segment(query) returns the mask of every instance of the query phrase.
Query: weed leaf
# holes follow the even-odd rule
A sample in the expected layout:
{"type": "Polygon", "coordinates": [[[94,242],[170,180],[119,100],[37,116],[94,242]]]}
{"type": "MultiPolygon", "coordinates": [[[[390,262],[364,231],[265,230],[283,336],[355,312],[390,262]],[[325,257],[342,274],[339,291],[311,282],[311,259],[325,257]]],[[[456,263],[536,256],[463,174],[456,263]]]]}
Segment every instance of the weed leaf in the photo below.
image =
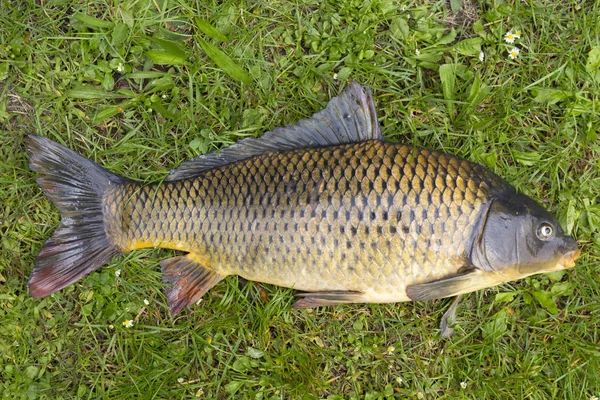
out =
{"type": "Polygon", "coordinates": [[[241,67],[234,62],[234,61],[218,48],[199,37],[196,38],[206,55],[222,69],[226,73],[231,77],[245,84],[250,85],[252,82],[250,75],[241,67]]]}

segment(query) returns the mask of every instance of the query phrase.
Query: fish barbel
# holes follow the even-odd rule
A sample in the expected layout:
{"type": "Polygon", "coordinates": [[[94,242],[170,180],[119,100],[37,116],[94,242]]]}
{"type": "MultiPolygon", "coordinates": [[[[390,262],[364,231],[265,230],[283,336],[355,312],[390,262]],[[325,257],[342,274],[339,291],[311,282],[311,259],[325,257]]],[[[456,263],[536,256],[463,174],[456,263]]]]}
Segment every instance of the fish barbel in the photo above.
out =
{"type": "Polygon", "coordinates": [[[84,277],[119,254],[145,247],[171,248],[188,253],[161,262],[169,305],[173,314],[195,302],[227,275],[301,290],[295,308],[353,303],[425,300],[455,296],[535,274],[573,267],[579,252],[576,242],[564,233],[558,222],[545,209],[484,167],[449,154],[385,141],[380,131],[370,90],[353,82],[322,111],[294,125],[276,129],[257,139],[249,137],[222,150],[185,162],[159,184],[143,184],[113,174],[67,148],[41,136],[29,135],[30,168],[41,175],[36,179],[43,191],[61,212],[62,223],[39,252],[29,283],[31,296],[44,297],[84,277]]]}

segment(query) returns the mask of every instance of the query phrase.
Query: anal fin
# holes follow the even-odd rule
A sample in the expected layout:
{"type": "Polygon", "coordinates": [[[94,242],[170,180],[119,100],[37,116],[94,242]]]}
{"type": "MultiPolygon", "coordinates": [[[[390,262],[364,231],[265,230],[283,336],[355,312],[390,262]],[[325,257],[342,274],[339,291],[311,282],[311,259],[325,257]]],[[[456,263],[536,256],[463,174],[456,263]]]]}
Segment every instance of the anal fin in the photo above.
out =
{"type": "Polygon", "coordinates": [[[163,282],[172,283],[165,290],[171,312],[174,316],[183,308],[191,305],[197,301],[216,284],[225,277],[221,275],[209,268],[200,264],[199,259],[192,254],[183,256],[179,256],[167,259],[160,262],[163,275],[163,282]]]}
{"type": "Polygon", "coordinates": [[[293,304],[292,307],[297,309],[304,308],[309,308],[354,303],[361,303],[366,301],[364,293],[356,291],[324,291],[320,292],[315,292],[299,293],[294,296],[298,297],[302,297],[293,304]]]}

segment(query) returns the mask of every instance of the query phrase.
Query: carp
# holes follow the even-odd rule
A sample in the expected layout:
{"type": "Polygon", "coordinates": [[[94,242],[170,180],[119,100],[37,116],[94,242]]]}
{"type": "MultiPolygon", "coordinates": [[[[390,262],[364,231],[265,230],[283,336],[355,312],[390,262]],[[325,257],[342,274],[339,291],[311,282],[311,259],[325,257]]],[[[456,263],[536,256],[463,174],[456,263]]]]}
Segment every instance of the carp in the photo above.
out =
{"type": "MultiPolygon", "coordinates": [[[[576,241],[565,234],[557,220],[531,198],[517,192],[510,184],[483,166],[443,152],[388,142],[382,137],[370,89],[353,82],[323,110],[295,124],[275,129],[259,138],[247,138],[221,150],[186,161],[159,183],[145,184],[116,175],[62,145],[36,134],[28,137],[31,170],[39,174],[36,181],[61,214],[61,223],[37,256],[28,286],[33,297],[45,297],[84,277],[119,254],[146,247],[176,249],[186,253],[160,262],[169,305],[173,314],[199,300],[208,290],[229,275],[300,290],[294,307],[299,308],[354,303],[384,303],[445,298],[460,295],[540,273],[573,267],[580,253],[576,241]]],[[[442,334],[448,337],[457,302],[453,304],[442,320],[442,334]]]]}

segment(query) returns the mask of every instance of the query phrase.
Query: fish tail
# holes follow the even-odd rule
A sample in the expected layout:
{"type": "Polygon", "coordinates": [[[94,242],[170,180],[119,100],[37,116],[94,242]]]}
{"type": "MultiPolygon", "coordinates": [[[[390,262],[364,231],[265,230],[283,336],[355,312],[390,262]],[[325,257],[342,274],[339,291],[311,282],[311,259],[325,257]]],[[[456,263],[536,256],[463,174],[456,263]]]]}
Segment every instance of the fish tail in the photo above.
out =
{"type": "Polygon", "coordinates": [[[30,294],[34,297],[43,297],[51,294],[82,278],[106,263],[113,257],[121,253],[106,234],[103,209],[103,199],[106,189],[110,186],[128,181],[124,178],[107,171],[93,162],[51,140],[38,135],[27,135],[27,148],[30,155],[30,169],[41,175],[35,179],[46,196],[59,210],[62,218],[59,226],[45,243],[35,261],[35,265],[29,281],[30,294]]]}

